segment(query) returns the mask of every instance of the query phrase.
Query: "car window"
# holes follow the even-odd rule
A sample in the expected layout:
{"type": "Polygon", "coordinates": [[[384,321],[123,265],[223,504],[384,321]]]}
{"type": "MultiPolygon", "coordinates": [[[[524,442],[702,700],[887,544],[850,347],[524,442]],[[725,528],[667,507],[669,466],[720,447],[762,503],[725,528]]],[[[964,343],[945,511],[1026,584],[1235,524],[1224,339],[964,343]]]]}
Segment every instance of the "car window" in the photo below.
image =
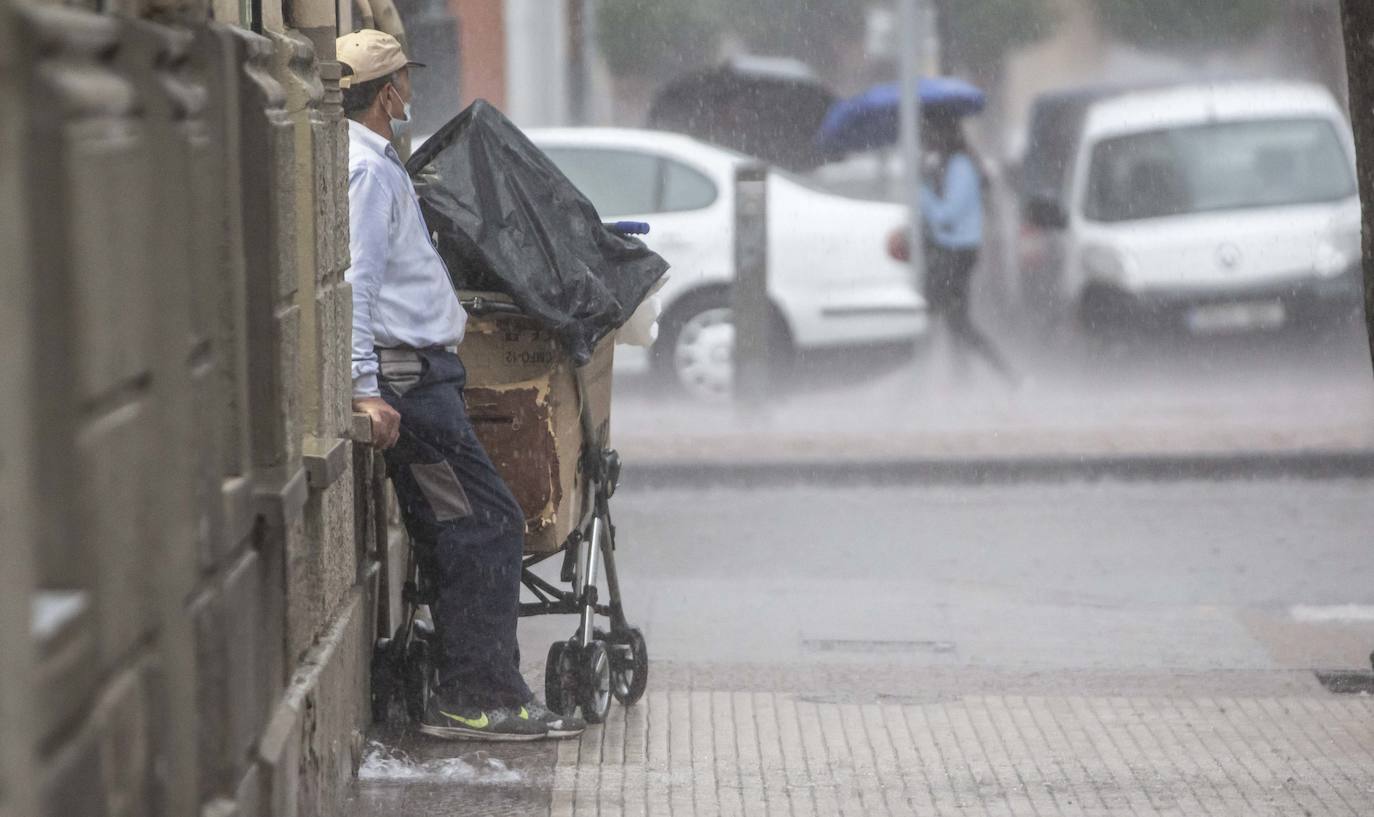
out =
{"type": "Polygon", "coordinates": [[[645,153],[609,149],[550,147],[545,152],[582,193],[589,198],[602,218],[649,214],[657,210],[661,182],[659,158],[645,153]]]}
{"type": "Polygon", "coordinates": [[[661,207],[662,212],[683,211],[701,209],[709,206],[715,202],[718,194],[715,184],[706,176],[698,171],[679,162],[665,159],[663,163],[664,167],[663,196],[661,207]]]}
{"type": "Polygon", "coordinates": [[[1337,201],[1355,194],[1355,185],[1348,159],[1332,123],[1318,119],[1289,119],[1223,123],[1130,135],[1104,140],[1094,147],[1084,209],[1085,217],[1105,223],[1192,213],[1337,201]]]}

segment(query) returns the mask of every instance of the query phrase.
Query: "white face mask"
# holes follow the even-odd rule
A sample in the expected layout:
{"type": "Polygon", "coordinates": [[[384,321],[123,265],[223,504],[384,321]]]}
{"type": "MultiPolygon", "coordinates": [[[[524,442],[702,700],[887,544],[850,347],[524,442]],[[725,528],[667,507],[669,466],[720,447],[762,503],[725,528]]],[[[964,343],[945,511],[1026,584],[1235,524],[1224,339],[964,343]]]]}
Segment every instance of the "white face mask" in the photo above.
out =
{"type": "MultiPolygon", "coordinates": [[[[407,126],[411,119],[411,103],[401,100],[403,107],[403,118],[399,119],[391,117],[390,122],[393,134],[397,134],[407,130],[407,126]]],[[[397,99],[400,99],[399,91],[395,91],[395,86],[390,86],[395,94],[397,99]]]]}

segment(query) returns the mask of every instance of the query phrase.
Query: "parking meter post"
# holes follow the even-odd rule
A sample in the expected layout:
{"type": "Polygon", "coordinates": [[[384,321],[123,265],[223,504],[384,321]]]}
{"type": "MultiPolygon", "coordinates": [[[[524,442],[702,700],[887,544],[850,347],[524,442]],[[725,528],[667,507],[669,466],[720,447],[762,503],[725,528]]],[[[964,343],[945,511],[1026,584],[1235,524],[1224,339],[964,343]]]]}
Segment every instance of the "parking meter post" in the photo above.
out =
{"type": "Polygon", "coordinates": [[[591,70],[594,29],[592,17],[594,0],[569,0],[567,7],[569,36],[568,111],[572,125],[585,126],[591,123],[591,70]]]}
{"type": "Polygon", "coordinates": [[[771,311],[767,289],[768,257],[767,204],[768,168],[763,163],[750,162],[737,166],[735,176],[735,279],[732,289],[731,304],[735,333],[734,356],[734,393],[737,405],[746,410],[761,408],[767,401],[768,393],[771,311]]]}
{"type": "Polygon", "coordinates": [[[920,191],[921,177],[921,124],[919,112],[919,79],[924,69],[925,27],[930,17],[922,13],[927,5],[922,0],[902,0],[899,4],[899,38],[901,53],[901,102],[899,112],[900,144],[904,167],[905,199],[909,209],[908,231],[909,255],[912,279],[918,290],[923,292],[926,276],[920,191]]]}

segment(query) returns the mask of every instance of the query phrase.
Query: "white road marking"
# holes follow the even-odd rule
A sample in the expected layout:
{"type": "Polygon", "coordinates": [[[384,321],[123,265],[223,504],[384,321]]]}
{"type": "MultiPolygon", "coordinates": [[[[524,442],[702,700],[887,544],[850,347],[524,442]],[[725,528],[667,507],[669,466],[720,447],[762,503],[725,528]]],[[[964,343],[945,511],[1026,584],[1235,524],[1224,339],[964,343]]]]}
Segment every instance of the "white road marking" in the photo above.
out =
{"type": "Polygon", "coordinates": [[[1344,605],[1297,605],[1292,607],[1290,612],[1293,619],[1300,622],[1316,623],[1347,622],[1374,622],[1374,605],[1348,604],[1344,605]]]}

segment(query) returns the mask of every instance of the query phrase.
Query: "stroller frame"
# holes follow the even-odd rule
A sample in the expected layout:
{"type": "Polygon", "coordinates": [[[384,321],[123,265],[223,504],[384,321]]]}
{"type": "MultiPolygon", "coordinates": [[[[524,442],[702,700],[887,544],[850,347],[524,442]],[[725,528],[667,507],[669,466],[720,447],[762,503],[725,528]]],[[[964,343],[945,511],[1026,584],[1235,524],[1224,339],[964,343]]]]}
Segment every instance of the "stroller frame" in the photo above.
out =
{"type": "MultiPolygon", "coordinates": [[[[582,370],[574,370],[583,443],[577,469],[584,482],[580,520],[556,551],[523,555],[520,582],[537,600],[519,603],[520,618],[547,615],[579,615],[578,627],[569,639],[551,644],[545,667],[545,702],[550,709],[564,715],[579,710],[590,724],[605,721],[612,697],[628,707],[644,695],[648,672],[647,646],[640,630],[630,625],[624,612],[615,560],[615,529],[608,504],[620,481],[621,458],[592,427],[582,370]],[[561,554],[563,559],[558,580],[569,587],[560,587],[533,572],[533,568],[561,554]],[[609,599],[601,601],[598,586],[603,571],[609,599]],[[597,617],[610,620],[608,630],[596,629],[597,617]]],[[[376,722],[397,721],[399,709],[412,724],[420,722],[434,682],[433,655],[440,647],[433,624],[420,611],[437,600],[437,590],[415,543],[411,542],[405,583],[402,590],[402,623],[390,638],[380,638],[375,645],[372,663],[372,713],[376,722]]],[[[492,314],[525,315],[516,305],[477,298],[463,302],[470,315],[481,316],[492,314]]]]}

